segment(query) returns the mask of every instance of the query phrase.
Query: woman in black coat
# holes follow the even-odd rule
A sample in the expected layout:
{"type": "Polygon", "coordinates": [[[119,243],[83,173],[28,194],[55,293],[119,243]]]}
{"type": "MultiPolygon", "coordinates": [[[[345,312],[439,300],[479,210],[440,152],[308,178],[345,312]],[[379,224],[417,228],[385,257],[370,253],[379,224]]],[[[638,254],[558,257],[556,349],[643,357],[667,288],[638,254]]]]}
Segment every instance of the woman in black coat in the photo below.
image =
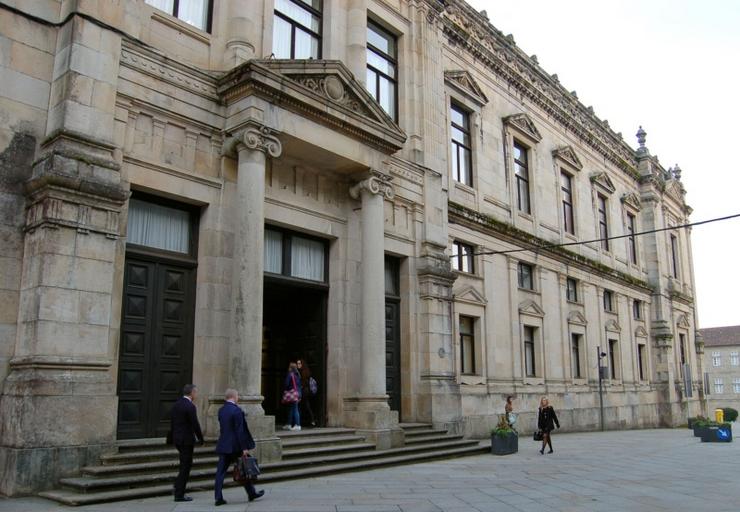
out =
{"type": "Polygon", "coordinates": [[[542,446],[540,453],[544,455],[545,445],[549,446],[549,450],[548,453],[553,453],[551,438],[551,432],[555,427],[560,428],[559,422],[556,413],[546,397],[541,398],[538,416],[538,429],[543,433],[542,446]]]}

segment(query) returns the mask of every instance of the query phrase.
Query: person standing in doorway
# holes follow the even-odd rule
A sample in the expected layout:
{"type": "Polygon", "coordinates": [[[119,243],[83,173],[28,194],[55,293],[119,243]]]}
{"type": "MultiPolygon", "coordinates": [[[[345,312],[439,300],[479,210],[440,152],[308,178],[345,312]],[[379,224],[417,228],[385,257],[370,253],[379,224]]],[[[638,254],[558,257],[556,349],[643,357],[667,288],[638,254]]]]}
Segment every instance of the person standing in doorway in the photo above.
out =
{"type": "MultiPolygon", "coordinates": [[[[311,427],[316,427],[315,417],[312,408],[311,401],[313,394],[311,387],[311,383],[312,375],[310,369],[303,359],[299,359],[296,363],[300,376],[302,397],[301,404],[302,413],[307,413],[308,420],[311,427]]],[[[307,415],[303,414],[304,419],[307,415]]]]}
{"type": "Polygon", "coordinates": [[[553,407],[549,403],[548,397],[542,397],[540,403],[538,415],[538,429],[543,433],[542,445],[540,453],[544,454],[545,447],[549,445],[549,449],[548,453],[553,453],[553,449],[551,439],[551,433],[557,425],[558,430],[560,427],[558,419],[553,407]]]}
{"type": "Polygon", "coordinates": [[[288,407],[288,421],[285,427],[286,430],[300,431],[301,429],[299,408],[301,400],[301,377],[295,362],[291,362],[286,376],[284,381],[282,402],[288,407]]]}
{"type": "Polygon", "coordinates": [[[192,466],[194,447],[196,441],[202,445],[204,440],[197,416],[197,411],[194,402],[197,395],[197,387],[192,384],[186,384],[183,389],[183,395],[173,406],[171,412],[171,424],[169,438],[179,452],[179,471],[174,484],[174,502],[187,502],[192,501],[191,497],[185,495],[186,486],[192,466]]]}
{"type": "MultiPolygon", "coordinates": [[[[233,389],[227,389],[225,393],[225,404],[219,409],[218,416],[220,428],[220,434],[216,448],[216,452],[219,457],[215,481],[215,506],[221,506],[227,503],[223,498],[222,492],[225,475],[230,466],[242,456],[249,455],[250,450],[254,450],[256,446],[248,427],[245,413],[238,406],[238,392],[233,389]]],[[[256,491],[253,484],[248,481],[243,485],[250,502],[263,496],[265,491],[256,491]]]]}

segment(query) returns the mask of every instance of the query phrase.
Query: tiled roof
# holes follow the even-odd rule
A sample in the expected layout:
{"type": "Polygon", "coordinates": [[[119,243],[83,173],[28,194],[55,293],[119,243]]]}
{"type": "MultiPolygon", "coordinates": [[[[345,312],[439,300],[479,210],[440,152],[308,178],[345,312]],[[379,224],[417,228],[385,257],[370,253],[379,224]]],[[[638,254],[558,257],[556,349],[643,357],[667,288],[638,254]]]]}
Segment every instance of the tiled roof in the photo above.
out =
{"type": "Polygon", "coordinates": [[[703,337],[705,346],[709,347],[714,346],[725,346],[740,345],[740,325],[730,326],[711,328],[700,329],[699,331],[703,337]]]}

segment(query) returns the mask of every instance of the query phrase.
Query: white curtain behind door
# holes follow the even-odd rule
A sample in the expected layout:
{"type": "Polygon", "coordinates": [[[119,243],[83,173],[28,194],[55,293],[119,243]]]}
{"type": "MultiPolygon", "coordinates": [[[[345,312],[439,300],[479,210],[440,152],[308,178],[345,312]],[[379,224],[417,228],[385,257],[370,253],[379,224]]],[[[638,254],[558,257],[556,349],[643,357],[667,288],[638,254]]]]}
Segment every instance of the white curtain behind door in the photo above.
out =
{"type": "Polygon", "coordinates": [[[182,253],[189,254],[189,235],[190,221],[188,212],[155,204],[137,199],[130,199],[129,204],[128,227],[127,243],[182,253]]]}

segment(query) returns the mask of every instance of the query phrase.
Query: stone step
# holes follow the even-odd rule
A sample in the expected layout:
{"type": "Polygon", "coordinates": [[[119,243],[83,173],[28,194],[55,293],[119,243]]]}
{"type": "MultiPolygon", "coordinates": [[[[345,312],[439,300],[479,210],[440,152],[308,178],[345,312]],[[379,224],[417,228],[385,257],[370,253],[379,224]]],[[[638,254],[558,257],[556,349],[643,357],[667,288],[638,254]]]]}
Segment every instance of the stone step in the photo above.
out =
{"type": "Polygon", "coordinates": [[[444,435],[448,435],[448,431],[443,429],[424,428],[416,429],[405,431],[405,437],[407,440],[409,439],[427,436],[444,435]]]}
{"type": "Polygon", "coordinates": [[[423,423],[400,423],[399,425],[403,430],[407,432],[412,431],[419,429],[428,429],[433,428],[433,424],[423,423]]]}
{"type": "Polygon", "coordinates": [[[308,438],[327,436],[354,434],[357,432],[353,429],[338,427],[328,427],[326,428],[306,428],[300,431],[291,431],[276,429],[276,435],[282,439],[288,439],[310,437],[308,438]]]}
{"type": "MultiPolygon", "coordinates": [[[[457,448],[477,444],[476,440],[456,440],[443,443],[437,443],[424,445],[420,444],[402,448],[386,450],[370,450],[358,451],[354,450],[347,453],[327,453],[307,452],[303,457],[270,463],[266,463],[261,466],[264,472],[278,471],[290,468],[356,460],[371,459],[399,454],[413,453],[432,450],[457,448]]],[[[173,459],[167,461],[109,466],[98,466],[86,467],[82,469],[83,476],[76,479],[63,479],[61,483],[75,487],[85,484],[93,485],[89,478],[100,478],[96,481],[102,486],[124,484],[124,479],[127,485],[133,486],[135,479],[130,477],[143,477],[149,474],[163,474],[167,479],[171,476],[168,472],[177,471],[178,461],[173,459]]],[[[193,470],[200,469],[214,472],[218,458],[213,456],[193,460],[193,470]]]]}
{"type": "Polygon", "coordinates": [[[407,444],[423,443],[442,442],[450,440],[456,440],[463,439],[463,435],[457,435],[444,433],[440,434],[421,435],[419,436],[414,436],[406,438],[405,443],[407,444]]]}
{"type": "Polygon", "coordinates": [[[353,433],[351,434],[344,434],[327,436],[289,437],[281,437],[282,441],[282,445],[284,449],[330,446],[341,444],[352,444],[363,443],[366,441],[364,437],[353,433]]]}
{"type": "Polygon", "coordinates": [[[282,459],[289,459],[302,457],[313,454],[323,454],[347,452],[356,452],[375,449],[375,443],[362,442],[361,443],[341,444],[330,446],[286,449],[284,446],[282,453],[282,459]]]}
{"type": "MultiPolygon", "coordinates": [[[[477,442],[468,446],[441,450],[437,449],[378,458],[373,460],[365,460],[331,464],[281,471],[267,472],[259,478],[261,483],[266,483],[290,479],[304,478],[330,474],[379,468],[385,466],[406,464],[431,460],[482,454],[488,452],[487,448],[480,446],[477,442]]],[[[43,492],[41,496],[65,504],[74,506],[129,499],[137,499],[154,496],[167,495],[172,493],[172,485],[170,481],[166,484],[133,488],[98,490],[81,494],[77,489],[66,489],[43,492]]],[[[194,472],[188,487],[190,491],[213,489],[213,477],[207,478],[194,472]]],[[[234,484],[227,479],[227,485],[234,484]]],[[[174,474],[170,474],[170,479],[174,479],[174,474]]]]}

